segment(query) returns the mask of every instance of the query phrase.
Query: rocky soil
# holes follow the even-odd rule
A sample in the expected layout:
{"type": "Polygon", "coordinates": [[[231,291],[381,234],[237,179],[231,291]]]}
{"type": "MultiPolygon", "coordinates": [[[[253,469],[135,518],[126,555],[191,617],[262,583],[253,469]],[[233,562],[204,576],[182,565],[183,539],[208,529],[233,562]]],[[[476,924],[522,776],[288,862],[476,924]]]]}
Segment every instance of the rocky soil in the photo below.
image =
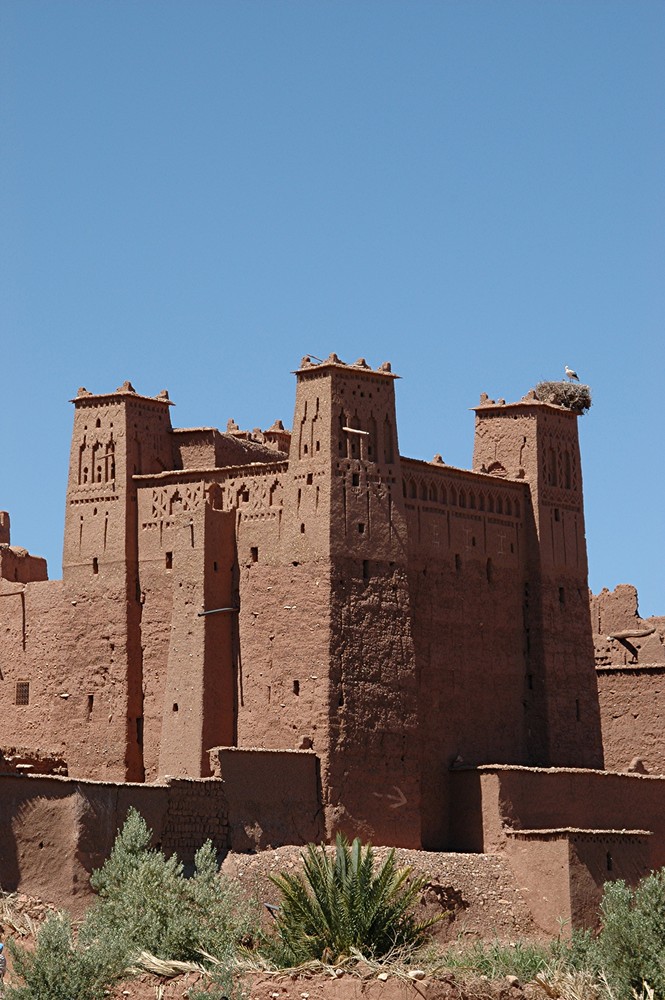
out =
{"type": "MultiPolygon", "coordinates": [[[[506,941],[539,937],[507,863],[497,856],[420,852],[399,849],[396,853],[399,866],[412,865],[415,874],[424,876],[427,882],[418,907],[418,917],[423,918],[444,913],[444,919],[438,924],[435,939],[440,944],[448,944],[456,940],[495,939],[506,941]]],[[[260,973],[245,976],[241,985],[246,1000],[377,1000],[506,1000],[523,1000],[522,988],[507,981],[495,984],[480,980],[472,985],[465,981],[464,987],[453,975],[413,980],[392,974],[385,980],[379,980],[377,969],[360,968],[335,976],[331,973],[297,976],[260,973]]],[[[222,871],[239,882],[248,895],[264,903],[277,903],[280,896],[269,875],[300,868],[301,848],[284,847],[255,855],[229,854],[222,865],[222,871]]],[[[191,990],[204,988],[199,974],[189,972],[171,979],[144,974],[117,987],[110,995],[114,1000],[185,1000],[191,990]]],[[[36,930],[50,908],[46,904],[19,894],[11,896],[0,904],[0,934],[3,940],[13,937],[30,947],[36,930]]],[[[272,923],[268,910],[263,908],[266,930],[272,923]]],[[[377,859],[382,860],[388,850],[376,848],[377,859]]],[[[11,983],[11,959],[6,981],[11,983]]]]}

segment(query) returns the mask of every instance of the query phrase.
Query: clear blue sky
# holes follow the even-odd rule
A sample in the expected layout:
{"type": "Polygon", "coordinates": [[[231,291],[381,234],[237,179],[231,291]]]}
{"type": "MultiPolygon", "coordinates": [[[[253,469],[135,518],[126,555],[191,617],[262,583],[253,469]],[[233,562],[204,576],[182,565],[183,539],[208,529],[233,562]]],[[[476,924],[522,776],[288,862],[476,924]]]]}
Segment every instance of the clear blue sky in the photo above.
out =
{"type": "Polygon", "coordinates": [[[0,505],[12,514],[13,541],[47,557],[52,578],[60,575],[64,496],[72,409],[67,401],[81,384],[96,393],[112,390],[128,377],[146,395],[169,388],[177,426],[224,425],[231,415],[245,428],[291,421],[294,385],[290,371],[305,353],[392,362],[397,373],[401,453],[469,467],[473,440],[473,407],[482,391],[514,401],[540,380],[559,377],[566,362],[592,386],[595,404],[581,422],[591,587],[637,584],[642,614],[665,613],[663,408],[665,290],[665,4],[659,0],[82,0],[4,0],[0,5],[0,278],[2,295],[0,505]]]}

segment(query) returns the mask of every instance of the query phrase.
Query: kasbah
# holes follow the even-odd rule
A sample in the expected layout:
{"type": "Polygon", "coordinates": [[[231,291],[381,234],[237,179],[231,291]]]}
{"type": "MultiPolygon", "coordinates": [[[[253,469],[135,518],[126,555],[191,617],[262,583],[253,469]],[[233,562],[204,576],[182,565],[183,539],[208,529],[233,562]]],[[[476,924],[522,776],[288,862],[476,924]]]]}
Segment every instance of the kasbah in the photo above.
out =
{"type": "Polygon", "coordinates": [[[172,428],[168,392],[144,397],[127,381],[113,393],[77,391],[69,467],[62,579],[48,580],[46,562],[11,543],[9,514],[0,512],[0,781],[0,885],[81,909],[90,898],[89,873],[103,862],[130,805],[144,814],[161,848],[188,860],[207,837],[224,853],[330,841],[338,831],[379,845],[503,855],[523,890],[537,926],[555,933],[562,918],[579,927],[592,920],[605,880],[623,877],[631,883],[665,863],[665,742],[661,720],[665,689],[665,618],[640,619],[633,586],[589,595],[577,409],[563,390],[544,399],[534,390],[513,404],[480,396],[471,471],[399,454],[392,366],[344,363],[333,353],[321,364],[305,356],[297,372],[292,432],[278,421],[268,430],[172,428]]]}

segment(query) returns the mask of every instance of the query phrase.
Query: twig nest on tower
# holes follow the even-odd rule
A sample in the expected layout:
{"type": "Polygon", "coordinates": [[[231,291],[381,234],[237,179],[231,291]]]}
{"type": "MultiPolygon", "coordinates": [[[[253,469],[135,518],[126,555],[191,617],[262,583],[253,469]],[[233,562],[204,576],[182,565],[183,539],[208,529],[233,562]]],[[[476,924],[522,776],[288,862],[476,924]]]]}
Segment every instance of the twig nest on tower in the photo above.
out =
{"type": "Polygon", "coordinates": [[[580,414],[586,412],[591,406],[591,391],[588,385],[565,381],[545,381],[537,384],[535,391],[539,401],[554,404],[580,414]]]}

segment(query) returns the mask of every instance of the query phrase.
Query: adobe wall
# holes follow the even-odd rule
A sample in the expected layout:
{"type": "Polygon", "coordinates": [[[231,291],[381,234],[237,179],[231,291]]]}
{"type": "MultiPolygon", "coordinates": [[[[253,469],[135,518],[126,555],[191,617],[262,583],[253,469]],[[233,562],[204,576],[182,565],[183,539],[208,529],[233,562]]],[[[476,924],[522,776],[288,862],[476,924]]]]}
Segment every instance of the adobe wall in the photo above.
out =
{"type": "Polygon", "coordinates": [[[55,756],[66,761],[69,775],[122,781],[126,774],[127,711],[125,658],[126,630],[123,613],[114,614],[114,602],[108,600],[103,580],[93,579],[85,596],[60,581],[33,582],[18,590],[15,584],[0,580],[0,598],[4,627],[0,663],[2,674],[0,684],[5,705],[12,708],[3,712],[2,746],[25,748],[38,756],[55,756]]]}
{"type": "Polygon", "coordinates": [[[593,628],[597,679],[599,695],[606,767],[613,770],[637,770],[652,774],[665,774],[665,617],[655,617],[644,619],[639,616],[637,590],[629,585],[619,585],[611,592],[605,589],[598,595],[590,595],[591,620],[593,628]]]}
{"type": "Polygon", "coordinates": [[[190,781],[182,779],[170,785],[114,784],[32,775],[1,775],[0,782],[3,806],[0,817],[0,884],[4,891],[20,891],[69,908],[78,916],[91,898],[89,875],[101,865],[110,852],[117,831],[123,824],[130,806],[139,810],[154,833],[154,841],[168,853],[176,852],[185,862],[192,862],[195,850],[207,839],[212,839],[219,851],[228,846],[228,815],[223,783],[216,781],[190,781]]]}
{"type": "Polygon", "coordinates": [[[454,760],[476,763],[491,761],[527,762],[530,758],[530,730],[544,727],[542,705],[538,705],[539,683],[537,672],[530,668],[524,637],[523,587],[527,576],[527,545],[524,519],[529,500],[527,487],[428,463],[401,460],[409,544],[408,582],[419,689],[419,730],[422,746],[424,844],[433,848],[445,846],[447,838],[447,803],[448,769],[454,760]],[[479,699],[480,690],[489,695],[479,699]]]}
{"type": "Polygon", "coordinates": [[[597,674],[606,768],[617,771],[640,771],[650,774],[665,775],[665,664],[644,667],[636,666],[597,668],[597,674]]]}
{"type": "Polygon", "coordinates": [[[233,748],[215,748],[209,752],[214,775],[223,779],[228,806],[229,826],[229,843],[235,851],[258,851],[286,844],[319,843],[325,836],[324,817],[321,796],[319,759],[313,751],[274,751],[233,748]]]}
{"type": "Polygon", "coordinates": [[[540,830],[564,827],[600,830],[640,829],[653,832],[650,842],[650,866],[657,869],[665,865],[665,778],[652,776],[580,769],[501,767],[484,767],[450,772],[451,792],[458,806],[451,819],[450,849],[460,849],[465,843],[470,850],[488,852],[506,849],[507,830],[540,830]]]}
{"type": "Polygon", "coordinates": [[[628,833],[621,831],[554,829],[530,831],[520,829],[509,835],[506,844],[506,853],[520,889],[538,927],[548,934],[569,937],[573,929],[595,929],[598,924],[599,905],[607,880],[622,879],[634,886],[649,870],[649,849],[650,835],[644,832],[628,833]]]}
{"type": "Polygon", "coordinates": [[[104,862],[131,806],[139,811],[153,831],[155,845],[191,865],[196,850],[209,838],[220,853],[227,850],[250,851],[289,844],[303,844],[321,838],[322,816],[317,761],[315,754],[218,751],[217,769],[224,777],[207,779],[174,778],[160,784],[108,783],[38,775],[0,774],[0,887],[5,891],[21,891],[68,908],[79,916],[91,898],[89,875],[104,862]]]}

